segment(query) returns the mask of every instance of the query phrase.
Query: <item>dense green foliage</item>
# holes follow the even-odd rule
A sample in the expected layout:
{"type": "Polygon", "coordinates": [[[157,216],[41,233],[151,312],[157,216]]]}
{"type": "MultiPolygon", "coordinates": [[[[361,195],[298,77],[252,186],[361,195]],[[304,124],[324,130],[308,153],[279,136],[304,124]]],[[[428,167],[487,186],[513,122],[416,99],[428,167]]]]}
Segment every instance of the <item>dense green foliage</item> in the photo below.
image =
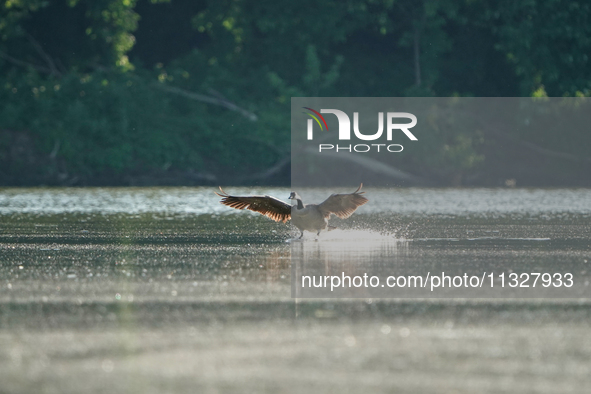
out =
{"type": "MultiPolygon", "coordinates": [[[[216,180],[239,182],[281,182],[286,172],[259,176],[289,155],[289,105],[291,96],[589,96],[591,91],[591,4],[585,1],[533,0],[514,1],[470,0],[331,0],[325,1],[167,0],[6,0],[0,6],[0,132],[27,133],[40,155],[52,157],[47,174],[59,173],[72,184],[126,183],[131,174],[178,174],[188,183],[204,183],[216,180]]],[[[408,163],[422,163],[421,175],[442,182],[462,182],[462,176],[477,173],[488,165],[486,152],[497,142],[482,133],[439,136],[408,163]]],[[[0,163],[8,163],[8,145],[15,142],[6,136],[0,139],[0,163]]],[[[573,136],[581,144],[591,142],[590,136],[573,136]]],[[[565,152],[577,156],[576,146],[565,152]]],[[[543,148],[545,138],[537,138],[543,148]]]]}

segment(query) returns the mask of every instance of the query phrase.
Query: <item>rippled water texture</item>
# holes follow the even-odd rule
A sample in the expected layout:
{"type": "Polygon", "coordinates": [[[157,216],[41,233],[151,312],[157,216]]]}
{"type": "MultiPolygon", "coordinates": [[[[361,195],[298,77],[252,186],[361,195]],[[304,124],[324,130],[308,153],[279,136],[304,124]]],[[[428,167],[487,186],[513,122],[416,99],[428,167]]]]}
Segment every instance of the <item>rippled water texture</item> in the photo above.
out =
{"type": "MultiPolygon", "coordinates": [[[[379,262],[381,267],[407,273],[420,268],[433,271],[471,268],[474,272],[512,267],[516,270],[571,270],[583,284],[589,276],[591,257],[591,191],[586,189],[551,190],[501,189],[366,189],[370,201],[347,220],[331,220],[339,229],[319,235],[306,233],[303,241],[292,240],[300,233],[289,225],[274,222],[257,214],[232,210],[220,204],[213,188],[83,189],[0,189],[0,393],[75,393],[250,392],[329,392],[582,393],[591,387],[590,303],[586,298],[532,299],[291,299],[290,259],[303,257],[320,271],[336,263],[348,269],[362,269],[366,261],[379,262]]],[[[226,188],[233,194],[268,194],[287,200],[288,188],[226,188]]],[[[326,199],[328,191],[310,189],[298,191],[307,203],[326,199]]]]}

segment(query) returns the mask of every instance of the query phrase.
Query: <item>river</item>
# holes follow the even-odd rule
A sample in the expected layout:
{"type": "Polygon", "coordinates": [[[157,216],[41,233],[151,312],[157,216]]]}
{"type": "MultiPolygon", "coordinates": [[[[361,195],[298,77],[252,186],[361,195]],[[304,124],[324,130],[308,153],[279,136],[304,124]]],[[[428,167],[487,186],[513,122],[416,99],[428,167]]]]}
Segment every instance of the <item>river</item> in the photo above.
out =
{"type": "MultiPolygon", "coordinates": [[[[364,189],[370,201],[347,220],[332,220],[339,229],[319,235],[307,233],[302,241],[293,239],[300,233],[288,224],[276,223],[255,213],[232,210],[220,204],[213,188],[0,188],[0,393],[135,393],[192,392],[213,393],[248,392],[258,393],[359,392],[549,393],[586,392],[591,386],[591,304],[587,287],[591,276],[591,189],[364,189]],[[577,291],[562,287],[515,298],[510,287],[496,293],[439,294],[418,298],[402,293],[373,294],[369,293],[341,294],[341,298],[292,298],[292,260],[314,264],[325,274],[331,265],[355,265],[355,271],[377,262],[386,272],[442,272],[570,272],[579,287],[577,291]]],[[[233,194],[268,194],[287,200],[289,188],[224,188],[233,194]]],[[[306,202],[320,202],[328,195],[323,189],[299,190],[306,202]]]]}

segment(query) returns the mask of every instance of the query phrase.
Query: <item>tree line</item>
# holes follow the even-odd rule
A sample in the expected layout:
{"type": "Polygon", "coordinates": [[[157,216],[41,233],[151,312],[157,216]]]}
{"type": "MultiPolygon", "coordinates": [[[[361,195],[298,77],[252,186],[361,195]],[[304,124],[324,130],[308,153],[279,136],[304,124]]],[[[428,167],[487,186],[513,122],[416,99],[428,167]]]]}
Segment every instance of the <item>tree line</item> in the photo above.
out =
{"type": "MultiPolygon", "coordinates": [[[[56,185],[211,184],[220,182],[242,184],[289,184],[290,98],[306,96],[346,97],[351,96],[385,97],[514,96],[589,96],[591,92],[591,3],[584,1],[536,0],[329,0],[325,1],[209,0],[5,0],[0,6],[0,181],[4,185],[56,185]]],[[[507,141],[495,133],[449,133],[438,138],[412,157],[401,157],[400,168],[438,185],[500,185],[516,175],[521,185],[589,185],[591,181],[580,163],[587,163],[591,134],[565,132],[564,138],[526,134],[512,136],[515,148],[505,149],[507,141]]]]}

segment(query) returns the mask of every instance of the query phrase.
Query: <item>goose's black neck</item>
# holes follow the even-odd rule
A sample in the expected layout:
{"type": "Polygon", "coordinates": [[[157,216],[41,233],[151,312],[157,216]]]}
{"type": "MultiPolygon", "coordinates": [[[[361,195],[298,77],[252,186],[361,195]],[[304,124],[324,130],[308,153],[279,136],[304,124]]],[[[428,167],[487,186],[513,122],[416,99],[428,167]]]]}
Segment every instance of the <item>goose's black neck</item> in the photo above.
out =
{"type": "Polygon", "coordinates": [[[304,205],[301,199],[297,199],[296,202],[297,200],[297,207],[298,211],[300,209],[304,209],[304,205]]]}

